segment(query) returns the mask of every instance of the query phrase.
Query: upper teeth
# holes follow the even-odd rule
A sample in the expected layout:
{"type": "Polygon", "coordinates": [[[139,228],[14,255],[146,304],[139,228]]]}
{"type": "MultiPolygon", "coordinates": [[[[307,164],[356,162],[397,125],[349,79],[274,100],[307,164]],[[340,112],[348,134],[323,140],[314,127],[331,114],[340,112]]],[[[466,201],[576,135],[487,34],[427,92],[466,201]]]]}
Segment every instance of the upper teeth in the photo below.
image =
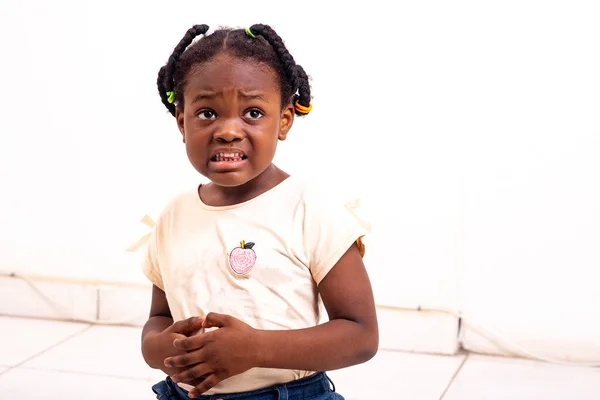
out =
{"type": "Polygon", "coordinates": [[[215,159],[218,161],[228,160],[233,159],[239,159],[243,156],[242,155],[241,153],[233,152],[228,153],[220,152],[215,155],[215,159]]]}

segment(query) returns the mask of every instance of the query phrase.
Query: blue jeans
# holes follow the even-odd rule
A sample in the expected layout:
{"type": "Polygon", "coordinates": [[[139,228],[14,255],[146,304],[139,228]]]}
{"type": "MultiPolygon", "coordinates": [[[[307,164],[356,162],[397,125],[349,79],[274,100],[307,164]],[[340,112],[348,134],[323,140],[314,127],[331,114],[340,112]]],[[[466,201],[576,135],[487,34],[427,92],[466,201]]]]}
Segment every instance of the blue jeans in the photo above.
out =
{"type": "MultiPolygon", "coordinates": [[[[254,391],[242,393],[228,394],[203,395],[195,398],[201,400],[225,400],[234,399],[257,400],[344,400],[344,397],[336,393],[334,384],[325,373],[321,372],[311,376],[284,384],[280,384],[270,387],[254,391]],[[330,382],[333,387],[330,387],[330,382]]],[[[188,392],[180,387],[168,377],[164,380],[154,385],[152,389],[159,400],[189,400],[188,392]]]]}

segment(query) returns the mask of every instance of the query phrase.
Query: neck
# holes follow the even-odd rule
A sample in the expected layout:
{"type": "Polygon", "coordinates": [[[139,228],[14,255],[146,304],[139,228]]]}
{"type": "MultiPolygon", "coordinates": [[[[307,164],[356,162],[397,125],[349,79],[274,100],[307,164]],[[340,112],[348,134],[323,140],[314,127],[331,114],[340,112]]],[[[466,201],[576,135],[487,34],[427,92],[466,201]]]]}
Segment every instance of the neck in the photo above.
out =
{"type": "Polygon", "coordinates": [[[233,187],[227,187],[219,186],[213,183],[201,186],[199,194],[205,204],[213,206],[224,206],[238,204],[252,199],[275,187],[290,175],[281,170],[272,163],[269,167],[258,176],[242,185],[233,187]]]}

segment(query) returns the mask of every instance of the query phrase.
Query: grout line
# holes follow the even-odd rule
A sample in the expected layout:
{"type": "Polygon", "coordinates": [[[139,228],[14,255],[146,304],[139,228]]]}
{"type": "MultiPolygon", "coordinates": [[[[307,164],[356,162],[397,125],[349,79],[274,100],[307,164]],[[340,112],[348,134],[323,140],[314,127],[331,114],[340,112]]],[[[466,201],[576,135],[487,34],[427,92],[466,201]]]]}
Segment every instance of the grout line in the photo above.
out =
{"type": "Polygon", "coordinates": [[[470,354],[467,353],[463,360],[453,375],[448,383],[448,384],[443,392],[439,398],[439,400],[443,400],[452,385],[468,359],[470,355],[470,354]]]}
{"type": "Polygon", "coordinates": [[[92,328],[92,325],[89,325],[74,333],[51,345],[37,353],[10,367],[4,371],[0,372],[0,376],[12,370],[17,368],[52,349],[57,347],[63,344],[73,338],[83,333],[92,328]]]}
{"type": "MultiPolygon", "coordinates": [[[[133,376],[116,375],[112,374],[102,373],[83,371],[78,371],[66,369],[53,368],[33,367],[21,367],[20,370],[43,371],[70,374],[78,375],[93,376],[110,378],[139,381],[146,382],[158,382],[161,378],[133,376]]],[[[168,376],[165,373],[164,377],[168,376]]]]}
{"type": "Polygon", "coordinates": [[[16,320],[21,319],[30,320],[45,321],[63,323],[67,324],[84,325],[89,325],[89,323],[84,322],[80,320],[74,319],[64,318],[52,316],[42,316],[28,315],[12,314],[0,312],[0,318],[14,319],[16,320]]]}

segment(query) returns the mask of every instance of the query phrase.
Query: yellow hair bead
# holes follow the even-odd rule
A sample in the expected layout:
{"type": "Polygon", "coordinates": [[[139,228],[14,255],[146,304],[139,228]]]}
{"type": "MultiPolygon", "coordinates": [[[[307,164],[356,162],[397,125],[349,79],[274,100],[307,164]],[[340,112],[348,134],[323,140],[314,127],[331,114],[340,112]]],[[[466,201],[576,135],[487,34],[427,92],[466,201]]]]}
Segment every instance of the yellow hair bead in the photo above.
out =
{"type": "Polygon", "coordinates": [[[312,104],[308,104],[310,105],[307,107],[303,106],[297,101],[296,100],[295,107],[296,111],[297,111],[303,114],[308,114],[312,109],[312,104]]]}

